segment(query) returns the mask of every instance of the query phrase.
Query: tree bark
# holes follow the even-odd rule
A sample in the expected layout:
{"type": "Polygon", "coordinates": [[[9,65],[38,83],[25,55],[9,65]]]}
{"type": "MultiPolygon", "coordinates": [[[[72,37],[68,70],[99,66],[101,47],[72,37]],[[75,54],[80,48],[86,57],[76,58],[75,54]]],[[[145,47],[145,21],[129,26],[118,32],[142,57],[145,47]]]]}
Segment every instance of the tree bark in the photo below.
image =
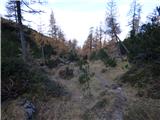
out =
{"type": "Polygon", "coordinates": [[[44,47],[44,43],[41,47],[42,53],[43,64],[45,64],[45,60],[44,47]]]}
{"type": "Polygon", "coordinates": [[[27,57],[26,43],[24,36],[23,27],[21,19],[22,19],[21,12],[21,5],[19,4],[21,4],[19,0],[16,0],[17,12],[18,22],[19,26],[20,38],[22,49],[22,56],[24,61],[26,61],[27,57]]]}

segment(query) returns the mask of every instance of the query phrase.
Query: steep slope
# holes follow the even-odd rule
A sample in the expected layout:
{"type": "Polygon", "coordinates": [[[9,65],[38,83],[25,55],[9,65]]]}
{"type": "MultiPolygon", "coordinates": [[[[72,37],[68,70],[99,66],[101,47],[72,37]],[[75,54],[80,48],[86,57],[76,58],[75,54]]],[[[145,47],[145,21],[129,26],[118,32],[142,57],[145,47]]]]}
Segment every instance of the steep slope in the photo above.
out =
{"type": "MultiPolygon", "coordinates": [[[[53,81],[50,81],[46,73],[45,75],[45,71],[38,66],[37,65],[36,59],[40,57],[41,57],[41,52],[40,48],[36,42],[35,41],[34,37],[31,36],[32,32],[33,33],[39,34],[37,32],[25,26],[24,27],[25,38],[27,41],[29,48],[28,48],[30,55],[28,55],[28,60],[26,63],[22,60],[21,55],[21,46],[19,38],[18,29],[17,24],[11,21],[2,18],[1,24],[2,32],[1,30],[2,36],[1,43],[2,47],[1,50],[2,54],[1,59],[1,71],[2,75],[1,78],[1,82],[2,88],[1,86],[2,112],[2,119],[8,120],[13,119],[17,120],[18,119],[27,119],[27,117],[33,117],[32,115],[35,111],[35,107],[38,101],[41,101],[47,99],[51,96],[53,97],[57,97],[65,94],[63,86],[53,81]],[[18,118],[19,114],[22,118],[18,118]]],[[[49,56],[53,53],[48,53],[49,56]]],[[[49,49],[54,49],[50,47],[49,49]]]]}

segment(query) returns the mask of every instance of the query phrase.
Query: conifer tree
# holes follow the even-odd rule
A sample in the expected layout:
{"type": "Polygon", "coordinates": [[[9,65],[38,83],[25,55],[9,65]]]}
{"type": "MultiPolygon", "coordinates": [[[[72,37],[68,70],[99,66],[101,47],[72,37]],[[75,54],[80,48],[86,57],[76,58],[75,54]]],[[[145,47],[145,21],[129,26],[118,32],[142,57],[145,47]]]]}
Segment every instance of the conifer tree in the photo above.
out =
{"type": "Polygon", "coordinates": [[[51,37],[56,39],[57,41],[58,26],[57,28],[56,22],[53,11],[51,11],[50,18],[49,30],[49,34],[51,37]]]}
{"type": "Polygon", "coordinates": [[[17,23],[17,15],[16,11],[17,7],[16,6],[16,2],[14,0],[12,1],[13,0],[8,0],[6,3],[6,7],[5,5],[7,13],[5,16],[6,17],[10,20],[15,20],[17,23]]]}
{"type": "Polygon", "coordinates": [[[140,18],[141,9],[141,5],[138,3],[138,0],[133,0],[131,4],[131,5],[129,13],[130,17],[131,15],[131,19],[129,23],[129,24],[131,27],[130,35],[133,37],[138,33],[139,29],[140,20],[141,16],[140,18]]]}
{"type": "Polygon", "coordinates": [[[107,7],[106,16],[107,14],[106,18],[105,23],[106,21],[106,33],[110,36],[112,40],[114,40],[116,36],[117,35],[121,33],[119,23],[117,21],[117,15],[116,17],[117,11],[116,2],[113,0],[109,0],[107,4],[107,7]]]}

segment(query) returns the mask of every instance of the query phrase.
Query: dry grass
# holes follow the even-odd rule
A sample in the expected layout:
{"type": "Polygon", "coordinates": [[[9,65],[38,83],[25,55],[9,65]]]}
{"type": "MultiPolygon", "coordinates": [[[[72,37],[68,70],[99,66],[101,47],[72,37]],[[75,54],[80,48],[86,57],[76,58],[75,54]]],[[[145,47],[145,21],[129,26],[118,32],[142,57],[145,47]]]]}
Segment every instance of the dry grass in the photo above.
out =
{"type": "Polygon", "coordinates": [[[137,100],[131,103],[131,101],[129,104],[127,108],[125,113],[124,120],[159,120],[160,118],[160,100],[146,99],[141,99],[137,100]]]}
{"type": "MultiPolygon", "coordinates": [[[[57,74],[59,70],[63,69],[66,66],[63,66],[58,69],[56,69],[57,73],[56,72],[54,76],[52,76],[53,79],[58,81],[65,86],[71,94],[71,98],[66,100],[60,99],[52,99],[40,108],[39,114],[38,115],[38,119],[41,120],[45,119],[50,120],[54,119],[55,120],[64,120],[62,119],[71,120],[78,120],[83,119],[82,116],[85,110],[95,107],[95,110],[98,104],[98,107],[103,105],[106,104],[107,106],[112,105],[112,102],[111,101],[115,98],[110,94],[105,94],[102,96],[99,95],[106,89],[103,83],[104,82],[107,86],[107,83],[109,87],[114,81],[112,80],[114,79],[118,76],[124,73],[125,71],[118,66],[115,68],[107,68],[108,70],[107,72],[102,74],[101,72],[103,68],[105,68],[104,64],[100,61],[96,61],[91,63],[90,64],[90,72],[95,74],[91,79],[90,84],[91,88],[91,92],[92,96],[88,97],[84,96],[84,91],[82,91],[82,87],[78,81],[78,70],[76,66],[72,67],[74,69],[75,77],[69,80],[66,80],[59,78],[58,74],[57,74]],[[99,80],[99,76],[100,78],[102,80],[99,80]]],[[[101,111],[100,109],[99,113],[101,111]]],[[[105,107],[108,108],[110,107],[105,107]]]]}
{"type": "MultiPolygon", "coordinates": [[[[118,62],[117,66],[114,68],[108,67],[107,69],[104,65],[101,61],[96,61],[91,63],[90,64],[90,72],[95,74],[91,79],[90,83],[92,96],[87,96],[89,97],[84,96],[84,91],[82,91],[82,87],[79,82],[78,79],[79,74],[78,67],[76,66],[71,66],[73,67],[75,76],[71,79],[69,80],[65,80],[59,77],[58,72],[66,66],[59,67],[58,69],[52,69],[56,73],[50,78],[62,84],[70,94],[70,96],[65,96],[57,98],[50,97],[47,101],[39,101],[39,103],[37,103],[37,109],[36,120],[90,120],[105,119],[109,119],[114,116],[112,116],[112,110],[117,109],[114,107],[116,99],[118,99],[111,88],[112,84],[117,84],[116,83],[115,79],[120,78],[120,76],[124,74],[124,73],[129,69],[124,67],[129,63],[125,62],[118,62]],[[102,73],[102,69],[106,69],[108,70],[106,72],[102,73]]],[[[127,98],[127,103],[126,101],[127,106],[125,111],[124,118],[126,120],[159,120],[160,116],[160,101],[148,100],[150,99],[141,100],[135,96],[137,91],[126,84],[122,86],[124,91],[125,91],[125,95],[127,98]]],[[[18,106],[10,104],[9,103],[8,108],[14,107],[13,111],[3,109],[2,114],[4,114],[3,118],[7,117],[12,120],[11,116],[16,118],[15,120],[24,120],[23,117],[23,112],[14,114],[18,106]],[[14,116],[12,115],[17,115],[22,116],[22,119],[14,116]],[[11,114],[8,117],[7,114],[11,114]]]]}
{"type": "Polygon", "coordinates": [[[18,105],[18,100],[13,100],[15,101],[8,101],[10,102],[6,101],[6,102],[2,104],[1,109],[1,120],[25,120],[26,118],[26,114],[24,108],[22,106],[18,105]]]}
{"type": "Polygon", "coordinates": [[[38,112],[37,117],[36,119],[39,120],[79,120],[81,114],[80,109],[82,107],[78,105],[80,104],[75,104],[75,102],[69,100],[59,99],[51,99],[49,102],[45,103],[41,103],[41,105],[38,112]]]}

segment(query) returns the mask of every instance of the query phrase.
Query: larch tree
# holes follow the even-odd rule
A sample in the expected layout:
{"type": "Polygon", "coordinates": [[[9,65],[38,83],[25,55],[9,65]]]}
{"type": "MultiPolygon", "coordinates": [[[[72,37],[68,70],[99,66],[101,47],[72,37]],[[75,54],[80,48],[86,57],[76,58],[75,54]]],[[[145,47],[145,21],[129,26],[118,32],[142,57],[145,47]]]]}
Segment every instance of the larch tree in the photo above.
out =
{"type": "Polygon", "coordinates": [[[102,46],[102,42],[103,34],[103,30],[100,24],[99,29],[99,46],[101,50],[102,46]]]}
{"type": "Polygon", "coordinates": [[[103,48],[105,48],[107,44],[107,42],[104,38],[102,45],[103,48]]]}
{"type": "Polygon", "coordinates": [[[118,34],[122,33],[121,32],[119,23],[117,21],[117,8],[115,0],[109,0],[107,4],[106,19],[105,18],[106,26],[106,32],[111,38],[111,40],[115,41],[115,44],[116,42],[119,46],[119,53],[121,53],[121,50],[120,49],[122,45],[122,49],[123,47],[127,53],[129,52],[126,46],[123,44],[118,36],[118,34]]]}
{"type": "Polygon", "coordinates": [[[45,54],[44,50],[45,44],[43,38],[43,29],[42,29],[44,25],[44,23],[43,25],[40,18],[40,22],[38,26],[39,38],[40,45],[41,49],[42,59],[43,59],[43,63],[45,63],[45,54]]]}
{"type": "Polygon", "coordinates": [[[141,6],[139,2],[138,4],[138,0],[133,0],[131,4],[130,10],[128,14],[129,14],[130,17],[131,15],[131,19],[129,23],[129,24],[131,27],[130,36],[134,37],[138,32],[139,31],[140,21],[141,15],[140,17],[141,10],[141,6]]]}
{"type": "Polygon", "coordinates": [[[8,15],[6,15],[6,17],[11,18],[15,17],[16,21],[18,24],[19,31],[19,35],[21,43],[22,49],[22,57],[25,62],[26,62],[28,57],[27,56],[27,41],[25,40],[23,28],[24,27],[22,23],[22,12],[29,13],[29,14],[31,13],[35,14],[36,13],[40,13],[44,11],[39,10],[35,10],[31,8],[27,2],[23,0],[19,1],[21,0],[16,0],[10,1],[12,0],[8,1],[6,4],[6,7],[8,15]],[[28,9],[26,10],[22,9],[22,5],[25,5],[28,9]]]}
{"type": "Polygon", "coordinates": [[[20,37],[22,49],[22,56],[24,61],[26,62],[27,56],[27,50],[26,41],[24,37],[23,27],[22,22],[21,8],[21,2],[18,0],[16,2],[17,11],[18,23],[19,27],[20,37]]]}
{"type": "Polygon", "coordinates": [[[98,26],[95,30],[94,35],[94,39],[92,43],[93,45],[93,47],[96,51],[98,49],[99,37],[99,33],[98,26]]]}
{"type": "Polygon", "coordinates": [[[120,34],[121,32],[119,23],[117,21],[117,8],[115,0],[109,0],[107,4],[106,19],[105,18],[106,28],[106,32],[111,38],[113,41],[115,39],[116,35],[120,34]]]}
{"type": "Polygon", "coordinates": [[[103,31],[101,26],[100,26],[96,28],[94,33],[93,46],[93,47],[96,51],[100,49],[101,47],[102,49],[102,43],[103,31]]]}
{"type": "Polygon", "coordinates": [[[75,51],[77,47],[77,43],[78,43],[76,39],[73,39],[72,42],[72,49],[75,51]]]}
{"type": "Polygon", "coordinates": [[[6,17],[10,20],[15,20],[13,21],[17,22],[17,15],[16,6],[16,2],[13,0],[8,0],[6,3],[5,7],[6,7],[7,14],[4,16],[6,17]]]}
{"type": "Polygon", "coordinates": [[[65,42],[65,36],[63,31],[59,28],[57,32],[57,37],[60,41],[65,42]]]}
{"type": "Polygon", "coordinates": [[[89,55],[90,53],[90,41],[87,39],[84,43],[82,49],[83,56],[84,55],[89,55]]]}
{"type": "Polygon", "coordinates": [[[93,42],[93,27],[91,27],[90,30],[87,40],[89,41],[89,46],[90,54],[92,52],[93,42]]]}
{"type": "Polygon", "coordinates": [[[56,22],[53,11],[51,11],[50,18],[49,30],[49,34],[53,39],[54,37],[56,41],[57,39],[58,27],[57,28],[56,22]]]}
{"type": "Polygon", "coordinates": [[[90,30],[89,34],[85,42],[84,43],[83,48],[82,52],[83,50],[84,55],[90,55],[94,46],[94,40],[93,31],[93,27],[91,27],[90,30]]]}

